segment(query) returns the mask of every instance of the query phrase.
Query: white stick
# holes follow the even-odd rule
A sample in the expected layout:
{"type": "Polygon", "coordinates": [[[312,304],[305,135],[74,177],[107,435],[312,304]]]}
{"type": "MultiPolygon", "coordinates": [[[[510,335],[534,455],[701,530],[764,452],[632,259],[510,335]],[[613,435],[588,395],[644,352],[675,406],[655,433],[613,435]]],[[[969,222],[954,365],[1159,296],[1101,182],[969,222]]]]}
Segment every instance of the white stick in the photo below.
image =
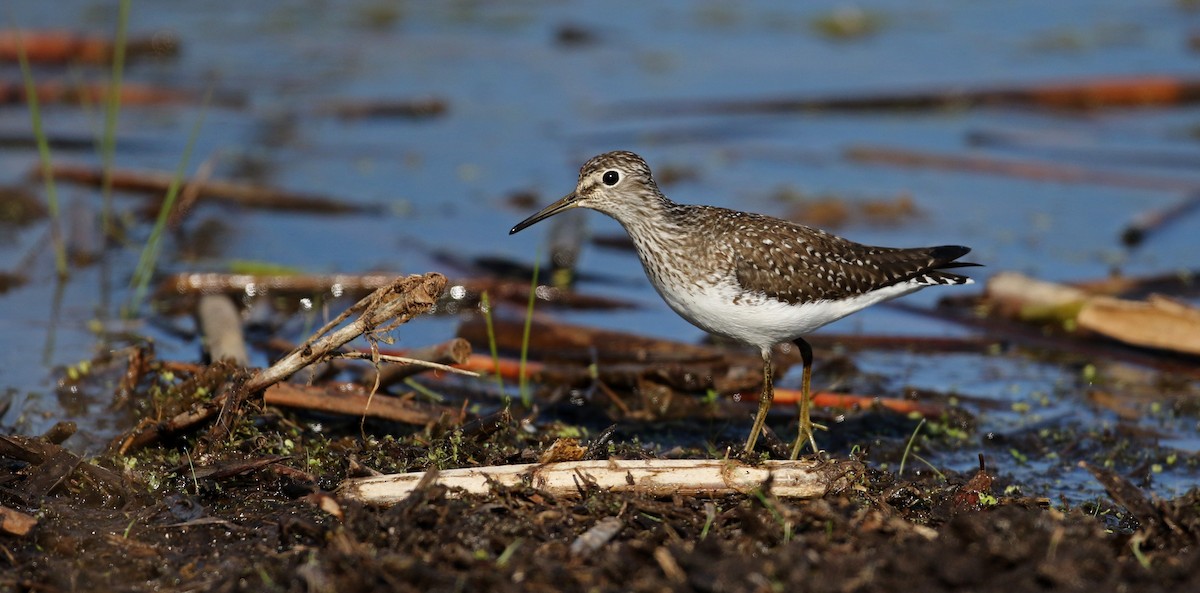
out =
{"type": "MultiPolygon", "coordinates": [[[[653,495],[718,496],[737,493],[750,493],[772,478],[771,491],[776,497],[813,498],[848,487],[862,470],[862,465],[852,461],[819,462],[815,461],[767,461],[754,467],[734,460],[692,460],[650,459],[565,462],[453,469],[438,472],[435,481],[451,488],[474,494],[488,493],[490,480],[508,486],[527,484],[555,496],[576,496],[587,482],[612,491],[644,492],[653,495]]],[[[390,505],[399,502],[412,493],[426,472],[411,473],[348,479],[338,488],[341,496],[376,505],[390,505]]]]}

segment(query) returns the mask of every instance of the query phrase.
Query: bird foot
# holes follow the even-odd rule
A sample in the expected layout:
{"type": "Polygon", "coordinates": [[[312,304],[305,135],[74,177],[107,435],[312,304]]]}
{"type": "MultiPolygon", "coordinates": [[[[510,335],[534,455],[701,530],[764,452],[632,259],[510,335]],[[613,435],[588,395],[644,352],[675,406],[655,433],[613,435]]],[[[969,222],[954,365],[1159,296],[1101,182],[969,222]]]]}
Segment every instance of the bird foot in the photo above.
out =
{"type": "Polygon", "coordinates": [[[799,435],[793,445],[791,452],[790,459],[795,461],[799,456],[801,450],[802,450],[805,443],[809,444],[816,455],[821,452],[815,441],[813,430],[814,425],[810,422],[802,422],[799,435]]]}

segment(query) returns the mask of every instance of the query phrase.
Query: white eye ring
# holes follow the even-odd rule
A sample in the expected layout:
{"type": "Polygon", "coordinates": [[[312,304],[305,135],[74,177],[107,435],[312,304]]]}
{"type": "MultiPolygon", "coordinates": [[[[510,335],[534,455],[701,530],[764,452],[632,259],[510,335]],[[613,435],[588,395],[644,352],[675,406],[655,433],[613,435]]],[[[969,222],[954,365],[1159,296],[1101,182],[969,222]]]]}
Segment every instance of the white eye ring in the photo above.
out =
{"type": "Polygon", "coordinates": [[[617,170],[608,170],[602,175],[602,180],[605,185],[612,186],[616,185],[620,181],[621,175],[617,170]]]}

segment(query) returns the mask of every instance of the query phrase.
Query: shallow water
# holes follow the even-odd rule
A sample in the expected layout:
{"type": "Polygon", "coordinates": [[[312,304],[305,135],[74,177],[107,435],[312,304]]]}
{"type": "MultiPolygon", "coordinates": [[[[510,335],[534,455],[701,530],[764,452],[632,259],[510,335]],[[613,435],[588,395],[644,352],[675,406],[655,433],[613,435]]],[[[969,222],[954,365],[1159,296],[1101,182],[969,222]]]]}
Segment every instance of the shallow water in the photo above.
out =
{"type": "MultiPolygon", "coordinates": [[[[440,270],[434,252],[531,260],[546,236],[545,224],[510,238],[507,229],[532,211],[507,206],[506,196],[528,189],[545,204],[572,189],[579,164],[597,152],[619,148],[637,150],[655,167],[684,166],[698,175],[663,188],[678,201],[708,203],[780,215],[788,208],[773,197],[783,188],[860,200],[912,195],[922,218],[887,227],[855,225],[837,231],[860,242],[897,245],[970,244],[980,282],[1000,269],[1063,280],[1097,278],[1115,269],[1132,276],[1196,267],[1195,218],[1168,228],[1133,253],[1119,247],[1119,232],[1137,212],[1178,199],[1172,193],[860,164],[843,157],[849,146],[878,145],[951,153],[968,151],[967,133],[996,130],[1045,133],[1100,149],[1167,151],[1200,159],[1195,133],[1200,109],[1120,110],[1083,115],[1012,110],[664,117],[625,115],[613,109],[629,102],[798,97],[1152,73],[1192,74],[1198,55],[1187,46],[1198,17],[1181,2],[868,2],[855,5],[880,22],[875,35],[839,41],[816,33],[812,21],[849,5],[841,3],[636,3],[529,2],[335,3],[296,0],[264,6],[247,2],[134,3],[131,33],[177,37],[183,49],[177,60],[131,62],[125,80],[216,93],[216,105],[123,109],[117,163],[121,168],[174,170],[196,118],[204,117],[190,169],[214,159],[217,177],[237,177],[250,169],[265,183],[383,207],[379,216],[312,216],[203,207],[192,216],[224,226],[212,252],[194,261],[179,261],[169,240],[160,270],[224,269],[230,259],[251,259],[321,272],[440,270]],[[382,119],[341,120],[319,114],[318,106],[333,99],[406,99],[440,97],[450,106],[447,115],[426,120],[382,119]],[[592,34],[591,42],[568,46],[556,42],[556,31],[569,24],[592,34]]],[[[144,323],[116,321],[137,256],[137,247],[112,251],[106,264],[74,270],[58,301],[44,225],[0,232],[0,269],[16,269],[32,251],[29,283],[0,297],[0,388],[14,399],[0,426],[35,433],[67,415],[84,423],[84,433],[70,442],[94,451],[114,429],[103,396],[78,397],[69,408],[54,390],[63,369],[108,347],[96,328],[154,336],[160,357],[194,360],[199,346],[144,323]]],[[[1078,369],[985,356],[945,358],[864,353],[862,365],[904,383],[1018,403],[1043,392],[1064,395],[1028,414],[983,413],[977,441],[990,431],[1013,432],[1049,418],[1070,418],[1074,426],[1100,425],[1113,419],[1079,396],[1078,369]]],[[[629,298],[646,306],[632,312],[559,314],[565,320],[690,341],[702,336],[659,301],[629,254],[588,249],[580,268],[622,280],[617,283],[583,282],[581,290],[629,298]]],[[[9,18],[23,28],[66,27],[108,34],[115,20],[113,2],[16,0],[9,18]]],[[[827,327],[829,332],[964,335],[961,328],[879,307],[827,327]]],[[[100,128],[99,111],[51,106],[43,113],[50,132],[87,136],[100,128]]],[[[1193,460],[1197,450],[1196,420],[1187,416],[1173,420],[1142,419],[1167,433],[1161,445],[1193,460]]],[[[1138,166],[1096,156],[1062,162],[1198,181],[1200,167],[1138,166]]],[[[456,322],[445,318],[417,320],[397,333],[403,345],[419,345],[447,338],[456,322]]],[[[0,183],[18,183],[37,160],[30,148],[0,152],[0,183]]],[[[1001,464],[1015,479],[1042,482],[1063,468],[1062,463],[1001,464]]],[[[99,198],[89,189],[59,184],[63,202],[97,210],[99,198]]],[[[107,76],[91,67],[38,67],[38,79],[107,76]]],[[[22,133],[30,127],[25,109],[2,107],[0,133],[22,133]]],[[[1167,494],[1194,483],[1196,471],[1178,469],[1151,483],[1167,494]]],[[[934,461],[960,469],[970,469],[982,440],[934,461]]],[[[619,233],[617,224],[593,213],[585,218],[594,233],[619,233]]],[[[927,307],[946,294],[971,288],[921,292],[905,300],[927,307]]],[[[1063,488],[1084,499],[1099,488],[1083,476],[1063,488]]],[[[984,154],[1041,159],[1037,152],[994,150],[984,154]]],[[[55,154],[56,158],[98,162],[93,152],[55,154]]],[[[17,67],[5,65],[0,75],[17,81],[17,67]]],[[[141,224],[131,242],[140,246],[147,228],[141,224]]],[[[137,198],[116,197],[128,209],[137,198]]]]}

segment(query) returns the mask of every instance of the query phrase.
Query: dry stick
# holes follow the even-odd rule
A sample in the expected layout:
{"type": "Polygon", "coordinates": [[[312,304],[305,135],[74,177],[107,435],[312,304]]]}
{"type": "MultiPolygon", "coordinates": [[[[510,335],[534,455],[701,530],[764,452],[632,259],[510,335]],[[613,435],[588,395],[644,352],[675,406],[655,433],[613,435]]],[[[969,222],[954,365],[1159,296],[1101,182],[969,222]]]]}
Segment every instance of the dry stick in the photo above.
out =
{"type": "MultiPolygon", "coordinates": [[[[829,392],[816,392],[811,395],[811,404],[816,407],[849,410],[858,408],[867,409],[878,406],[900,415],[918,414],[927,418],[939,418],[946,412],[946,408],[939,404],[896,398],[869,396],[829,392]]],[[[800,400],[801,394],[800,390],[776,388],[774,405],[793,405],[800,400]]],[[[743,394],[743,399],[754,399],[758,393],[751,391],[743,394]]]]}
{"type": "Polygon", "coordinates": [[[399,397],[383,396],[371,398],[366,393],[346,391],[358,385],[303,386],[287,383],[278,383],[266,389],[264,397],[266,405],[306,409],[313,411],[341,414],[352,416],[367,416],[392,421],[418,425],[426,425],[447,418],[457,423],[463,421],[463,412],[460,408],[420,403],[399,397]]]}
{"type": "Polygon", "coordinates": [[[1193,151],[1159,151],[1143,149],[1115,148],[1101,146],[1096,143],[1065,138],[1058,132],[1025,131],[1019,130],[976,130],[967,132],[966,141],[973,146],[1036,151],[1043,156],[1110,163],[1124,166],[1135,165],[1144,165],[1160,167],[1176,167],[1194,170],[1200,166],[1200,155],[1193,151]]]}
{"type": "MultiPolygon", "coordinates": [[[[543,285],[536,288],[538,299],[555,306],[570,309],[597,310],[615,310],[637,308],[637,304],[631,301],[605,296],[591,295],[543,285]]],[[[493,304],[502,301],[519,304],[524,308],[527,304],[531,287],[529,281],[516,281],[492,278],[470,278],[454,282],[458,286],[462,286],[475,300],[486,291],[493,304]]]]}
{"type": "Polygon", "coordinates": [[[224,408],[234,389],[239,393],[253,394],[286,379],[296,372],[329,356],[346,343],[363,334],[387,331],[430,309],[445,287],[446,279],[440,274],[431,272],[424,275],[415,275],[395,279],[392,284],[376,291],[364,298],[319,331],[307,342],[270,367],[259,371],[242,386],[232,387],[227,384],[222,392],[205,404],[181,413],[165,422],[144,422],[119,440],[118,452],[123,455],[132,449],[146,445],[163,435],[179,432],[211,418],[224,408]],[[361,311],[360,317],[350,324],[322,338],[315,338],[325,334],[347,317],[361,311]]]}
{"type": "Polygon", "coordinates": [[[245,294],[252,288],[256,295],[265,292],[311,293],[364,294],[390,285],[396,277],[390,274],[374,274],[352,275],[348,274],[326,275],[268,275],[217,273],[180,273],[168,277],[159,284],[157,291],[159,295],[198,295],[216,293],[235,295],[245,294]]]}
{"type": "Polygon", "coordinates": [[[1085,302],[1076,320],[1080,328],[1129,344],[1145,347],[1200,356],[1200,309],[1168,298],[1151,295],[1147,301],[1136,301],[1106,297],[1094,297],[1085,302]]]}
{"type": "MultiPolygon", "coordinates": [[[[198,183],[198,194],[207,200],[250,208],[304,212],[329,213],[369,213],[379,211],[378,206],[354,204],[324,196],[299,193],[255,184],[221,180],[210,180],[198,183]]],[[[118,190],[147,193],[160,197],[171,184],[174,175],[170,172],[114,170],[112,174],[112,188],[118,190]]],[[[103,180],[103,170],[89,166],[73,164],[55,164],[49,172],[55,179],[99,187],[103,180]]]]}
{"type": "Polygon", "coordinates": [[[341,119],[387,118],[425,119],[443,115],[448,111],[448,102],[440,97],[408,100],[389,99],[369,100],[355,100],[343,99],[326,102],[318,106],[315,111],[319,115],[332,115],[341,119]]]}
{"type": "Polygon", "coordinates": [[[77,431],[77,426],[75,422],[71,421],[59,421],[42,434],[39,438],[55,445],[60,445],[77,431]]]}
{"type": "MultiPolygon", "coordinates": [[[[800,498],[815,498],[850,487],[862,472],[864,467],[856,461],[767,461],[753,467],[734,460],[696,460],[650,459],[565,462],[440,470],[434,479],[437,483],[470,494],[487,494],[495,484],[509,487],[527,485],[557,497],[579,497],[584,484],[616,492],[633,492],[656,496],[697,496],[714,497],[735,494],[748,494],[763,487],[769,480],[771,493],[777,497],[800,498]]],[[[417,485],[429,472],[415,472],[403,474],[348,479],[339,486],[339,495],[373,505],[389,505],[398,503],[415,491],[417,485]]]]}
{"type": "Polygon", "coordinates": [[[112,409],[119,409],[128,404],[139,383],[147,371],[154,358],[154,353],[151,347],[145,344],[136,344],[130,347],[126,370],[119,381],[112,405],[112,409]]]}
{"type": "Polygon", "coordinates": [[[1002,271],[992,276],[988,281],[985,290],[986,302],[992,314],[1028,322],[1061,322],[1074,318],[1085,300],[1091,296],[1086,290],[1070,285],[1036,279],[1018,272],[1002,271]]]}
{"type": "Polygon", "coordinates": [[[224,447],[228,436],[243,414],[245,409],[244,404],[249,398],[251,393],[241,388],[246,377],[245,372],[234,372],[228,380],[220,386],[221,394],[214,399],[209,409],[216,411],[216,417],[203,437],[199,439],[193,453],[199,456],[206,456],[224,447]]]}
{"type": "MultiPolygon", "coordinates": [[[[1167,520],[1162,511],[1162,506],[1144,493],[1142,489],[1114,471],[1101,467],[1097,467],[1080,460],[1077,465],[1090,472],[1117,504],[1123,507],[1140,523],[1141,529],[1152,532],[1173,531],[1180,531],[1179,527],[1172,522],[1167,520]]],[[[1160,537],[1167,534],[1159,533],[1160,537]]]]}
{"type": "MultiPolygon", "coordinates": [[[[468,360],[471,355],[471,347],[469,342],[461,338],[455,338],[434,345],[397,352],[395,355],[410,359],[431,362],[446,365],[458,365],[468,360]]],[[[377,373],[380,386],[387,386],[395,384],[412,375],[423,372],[430,367],[424,365],[410,364],[396,366],[390,366],[370,371],[364,375],[363,381],[367,383],[374,383],[377,373]]],[[[386,356],[391,354],[384,351],[380,356],[386,356]]]]}
{"type": "MultiPolygon", "coordinates": [[[[95,105],[103,102],[109,91],[108,83],[82,83],[51,81],[43,81],[35,84],[38,98],[43,104],[72,104],[79,103],[95,105]]],[[[186,102],[194,98],[194,94],[160,87],[123,83],[119,91],[119,101],[123,106],[176,104],[186,102]]],[[[0,105],[22,105],[27,101],[26,93],[22,85],[6,81],[0,81],[0,105]]]]}
{"type": "MultiPolygon", "coordinates": [[[[415,358],[368,352],[339,352],[331,354],[331,357],[354,359],[363,359],[378,362],[389,362],[412,367],[420,367],[431,370],[439,370],[472,377],[481,376],[476,372],[459,368],[446,364],[415,358]]],[[[378,387],[381,383],[371,380],[378,387]]]]}
{"type": "Polygon", "coordinates": [[[241,325],[242,320],[236,305],[230,297],[220,294],[210,294],[201,296],[197,304],[197,316],[201,332],[201,339],[212,361],[230,360],[239,367],[246,367],[250,363],[241,325]]]}
{"type": "Polygon", "coordinates": [[[624,526],[624,522],[618,517],[606,517],[598,522],[574,540],[569,549],[572,556],[581,557],[586,557],[596,552],[615,537],[624,526]]]}
{"type": "MultiPolygon", "coordinates": [[[[97,64],[107,64],[112,60],[115,49],[115,43],[107,38],[64,30],[26,30],[19,33],[12,31],[0,31],[0,62],[16,62],[19,51],[16,44],[23,43],[25,55],[31,63],[48,64],[64,64],[78,62],[97,64]]],[[[162,57],[176,55],[179,50],[178,43],[172,36],[157,36],[132,38],[126,41],[126,51],[129,56],[148,55],[162,57]]]]}
{"type": "MultiPolygon", "coordinates": [[[[483,374],[497,374],[505,379],[517,381],[520,377],[520,369],[519,360],[501,357],[497,360],[488,355],[478,354],[471,354],[465,361],[455,364],[458,368],[477,372],[483,374]]],[[[525,371],[527,378],[539,381],[539,376],[543,371],[546,365],[537,361],[527,361],[525,371]]]]}
{"type": "Polygon", "coordinates": [[[1015,272],[1001,272],[989,280],[986,293],[989,306],[998,314],[1026,321],[1060,324],[1071,320],[1082,330],[1093,332],[1128,344],[1196,355],[1200,355],[1200,309],[1153,294],[1145,300],[1131,300],[1091,294],[1077,287],[1031,278],[1015,272]]]}
{"type": "Polygon", "coordinates": [[[305,343],[267,369],[256,374],[246,385],[247,390],[255,392],[286,379],[299,370],[324,359],[348,342],[364,334],[387,331],[432,308],[445,287],[446,279],[443,275],[432,272],[421,276],[415,275],[396,279],[391,286],[380,289],[364,298],[317,332],[305,343]],[[349,315],[361,311],[361,316],[353,322],[323,338],[315,338],[325,334],[349,315]]]}
{"type": "Polygon", "coordinates": [[[1114,107],[1135,107],[1191,103],[1200,100],[1200,79],[1164,76],[1130,76],[1071,81],[977,88],[972,89],[946,88],[908,92],[865,94],[850,96],[806,97],[725,101],[684,101],[627,103],[612,110],[618,113],[642,115],[674,115],[802,112],[828,110],[833,111],[861,111],[911,109],[955,109],[984,106],[1009,106],[1038,107],[1063,110],[1089,110],[1114,107]]]}
{"type": "MultiPolygon", "coordinates": [[[[601,384],[607,387],[612,385],[634,387],[638,385],[637,378],[655,370],[656,364],[622,365],[602,365],[594,373],[586,368],[562,366],[556,367],[530,361],[525,373],[535,381],[545,380],[560,383],[576,383],[593,380],[598,375],[601,384]]],[[[827,392],[819,392],[812,395],[814,406],[843,409],[868,408],[877,405],[901,414],[917,413],[925,417],[938,418],[945,412],[944,406],[905,399],[827,392]]],[[[472,354],[467,361],[455,366],[485,374],[498,373],[510,380],[519,379],[519,366],[516,360],[501,358],[498,367],[490,356],[472,354]]],[[[776,388],[775,405],[792,405],[799,400],[800,391],[776,388]]],[[[749,384],[733,391],[741,391],[742,400],[754,400],[758,397],[757,386],[761,385],[761,377],[750,377],[749,384]]],[[[666,384],[679,389],[688,388],[679,381],[672,381],[670,376],[658,375],[666,384]]],[[[684,375],[703,376],[698,370],[689,370],[684,375]]],[[[713,377],[714,385],[722,383],[720,377],[713,377]]],[[[619,397],[614,396],[613,401],[622,407],[619,397]]],[[[731,391],[726,388],[717,391],[731,391]]]]}
{"type": "Polygon", "coordinates": [[[1146,210],[1137,214],[1121,233],[1121,242],[1128,247],[1134,247],[1139,245],[1151,234],[1160,230],[1169,224],[1176,222],[1187,214],[1200,209],[1200,191],[1193,191],[1181,199],[1165,207],[1146,210]]]}
{"type": "MultiPolygon", "coordinates": [[[[721,360],[731,353],[712,347],[694,345],[622,332],[554,322],[544,319],[535,319],[528,347],[531,357],[549,355],[559,360],[576,360],[585,364],[598,360],[608,363],[620,361],[659,362],[671,361],[682,362],[695,362],[721,360]]],[[[499,318],[493,318],[498,349],[514,352],[520,351],[523,321],[499,318]]],[[[459,324],[458,335],[473,343],[485,343],[487,339],[485,320],[476,317],[459,324]]],[[[761,360],[754,354],[754,358],[761,367],[761,360]]]]}
{"type": "Polygon", "coordinates": [[[926,168],[1002,175],[1057,183],[1083,183],[1151,190],[1191,192],[1200,189],[1200,181],[1131,174],[1047,162],[993,158],[989,156],[975,155],[966,156],[941,154],[907,149],[872,146],[855,146],[846,150],[845,154],[848,159],[859,162],[917,168],[926,168]]]}

